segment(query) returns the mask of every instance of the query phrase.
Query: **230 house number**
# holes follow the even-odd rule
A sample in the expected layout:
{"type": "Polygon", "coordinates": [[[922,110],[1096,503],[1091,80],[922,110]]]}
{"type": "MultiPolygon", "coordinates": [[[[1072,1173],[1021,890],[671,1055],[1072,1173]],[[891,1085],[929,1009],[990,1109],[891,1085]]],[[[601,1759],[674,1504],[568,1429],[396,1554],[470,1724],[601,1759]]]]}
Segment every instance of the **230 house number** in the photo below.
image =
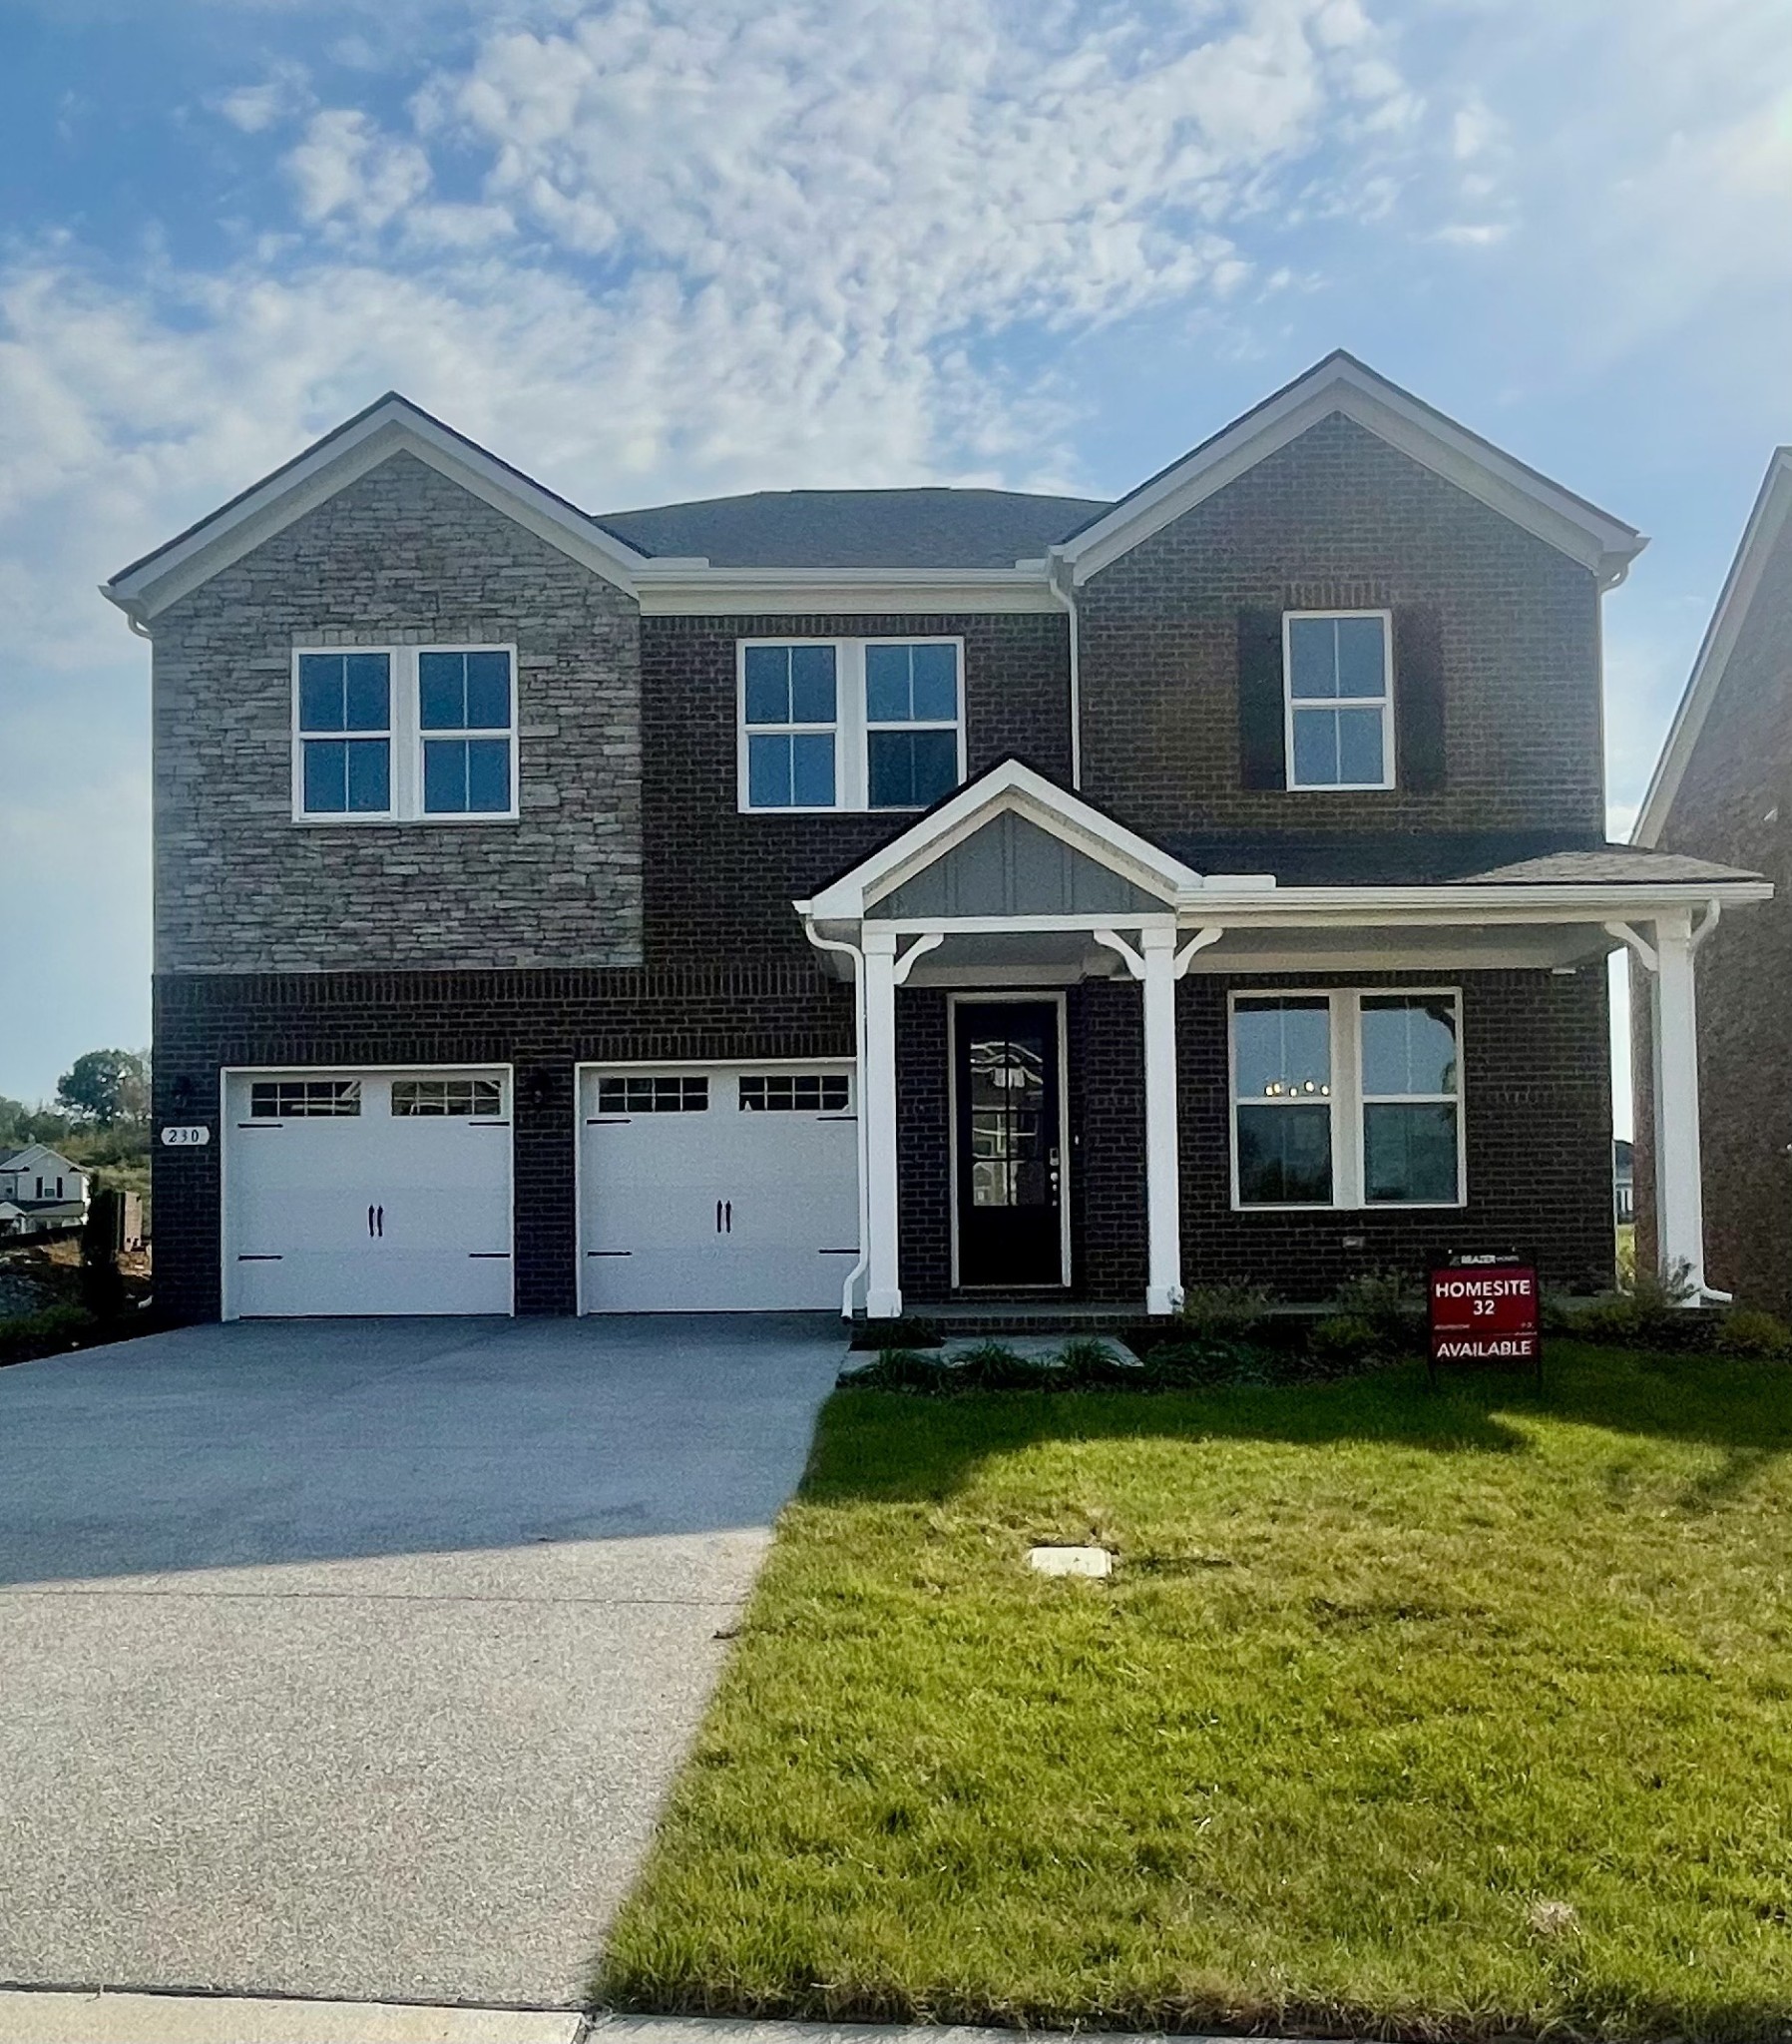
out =
{"type": "Polygon", "coordinates": [[[211,1129],[204,1125],[169,1125],[161,1130],[160,1139],[163,1147],[204,1147],[211,1142],[211,1129]]]}

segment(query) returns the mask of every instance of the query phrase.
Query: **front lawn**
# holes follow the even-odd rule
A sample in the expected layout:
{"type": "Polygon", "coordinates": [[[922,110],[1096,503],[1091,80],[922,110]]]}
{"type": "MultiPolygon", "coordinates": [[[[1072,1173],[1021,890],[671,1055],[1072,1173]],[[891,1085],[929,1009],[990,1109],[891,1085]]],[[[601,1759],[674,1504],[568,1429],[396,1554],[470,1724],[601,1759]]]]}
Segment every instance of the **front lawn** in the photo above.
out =
{"type": "Polygon", "coordinates": [[[1792,1366],[1595,1350],[1557,1343],[1541,1398],[1521,1379],[1471,1377],[1432,1394],[1417,1367],[1324,1387],[1166,1395],[836,1395],[644,1879],[611,1936],[597,1992],[625,2008],[820,2016],[1398,2033],[1763,2038],[1792,2032],[1792,1366]],[[1023,1566],[1032,1543],[1104,1542],[1120,1555],[1110,1582],[1045,1580],[1023,1566]]]}

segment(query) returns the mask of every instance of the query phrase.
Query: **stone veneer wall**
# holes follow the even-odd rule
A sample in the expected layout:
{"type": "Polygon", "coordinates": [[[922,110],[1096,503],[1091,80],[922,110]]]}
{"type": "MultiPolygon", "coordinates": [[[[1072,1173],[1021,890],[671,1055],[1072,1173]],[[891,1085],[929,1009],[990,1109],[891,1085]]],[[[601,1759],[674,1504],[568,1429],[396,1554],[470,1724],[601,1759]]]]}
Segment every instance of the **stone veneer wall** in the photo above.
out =
{"type": "Polygon", "coordinates": [[[154,628],[155,937],[160,973],[358,969],[385,966],[637,965],[642,943],[640,625],[635,600],[411,455],[396,454],[171,607],[154,628]],[[294,646],[434,644],[514,644],[518,647],[520,819],[483,822],[295,823],[292,817],[292,658],[294,646]]]}

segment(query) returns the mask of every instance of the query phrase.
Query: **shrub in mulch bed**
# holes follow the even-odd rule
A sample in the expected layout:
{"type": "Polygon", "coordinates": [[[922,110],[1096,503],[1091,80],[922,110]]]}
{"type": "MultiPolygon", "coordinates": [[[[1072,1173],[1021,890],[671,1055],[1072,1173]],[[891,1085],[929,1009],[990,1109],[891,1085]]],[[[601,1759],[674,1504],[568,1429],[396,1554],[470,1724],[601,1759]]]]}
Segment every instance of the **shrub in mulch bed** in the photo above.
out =
{"type": "Polygon", "coordinates": [[[1336,1380],[1393,1359],[1363,1322],[1340,1318],[1307,1326],[1305,1346],[1272,1346],[1213,1337],[1158,1341],[1140,1361],[1126,1361],[1097,1337],[1071,1339],[1054,1355],[1028,1358],[993,1340],[952,1359],[900,1347],[886,1348],[872,1361],[843,1371],[836,1381],[840,1389],[875,1389],[932,1397],[996,1391],[1123,1391],[1148,1393],[1236,1386],[1273,1386],[1336,1380]]]}

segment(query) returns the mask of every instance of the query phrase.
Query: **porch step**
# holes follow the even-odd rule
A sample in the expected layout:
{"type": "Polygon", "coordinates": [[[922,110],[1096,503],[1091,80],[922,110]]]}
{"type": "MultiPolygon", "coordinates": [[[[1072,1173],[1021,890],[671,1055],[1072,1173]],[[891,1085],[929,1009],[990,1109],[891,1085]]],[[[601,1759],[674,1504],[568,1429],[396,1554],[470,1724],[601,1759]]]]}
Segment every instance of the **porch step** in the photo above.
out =
{"type": "Polygon", "coordinates": [[[904,1303],[905,1317],[930,1321],[946,1336],[1042,1335],[1061,1336],[1080,1332],[1111,1333],[1143,1317],[1141,1308],[1127,1304],[1046,1301],[979,1302],[904,1303]]]}

